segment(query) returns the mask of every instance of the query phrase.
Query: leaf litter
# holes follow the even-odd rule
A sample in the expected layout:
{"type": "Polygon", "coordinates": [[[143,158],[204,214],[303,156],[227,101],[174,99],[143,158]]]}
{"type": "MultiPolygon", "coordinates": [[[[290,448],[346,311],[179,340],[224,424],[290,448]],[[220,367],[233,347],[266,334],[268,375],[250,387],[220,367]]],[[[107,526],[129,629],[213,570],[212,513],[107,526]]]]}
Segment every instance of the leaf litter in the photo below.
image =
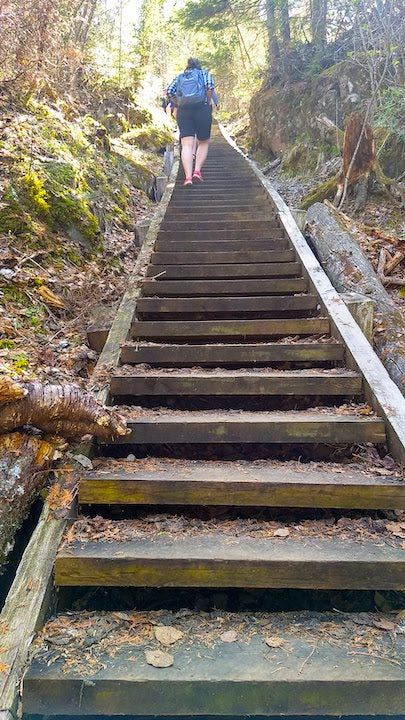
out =
{"type": "Polygon", "coordinates": [[[63,673],[79,674],[85,677],[96,675],[100,671],[115,666],[116,661],[146,663],[158,668],[167,668],[175,663],[177,651],[185,653],[194,663],[208,657],[204,649],[214,650],[224,644],[235,644],[235,652],[240,652],[254,641],[262,653],[263,661],[276,663],[288,653],[289,661],[297,664],[297,671],[302,665],[302,654],[293,654],[298,642],[306,642],[308,649],[307,657],[312,656],[312,648],[337,647],[355,662],[364,662],[355,656],[368,656],[371,664],[379,660],[401,667],[405,665],[405,623],[404,612],[386,614],[376,613],[312,612],[308,611],[277,613],[259,612],[234,613],[226,611],[199,612],[187,609],[179,610],[101,612],[93,611],[68,612],[49,620],[34,641],[32,650],[36,661],[45,666],[57,663],[63,673]],[[158,628],[172,629],[172,638],[177,637],[169,654],[159,640],[158,628]],[[276,654],[268,656],[269,647],[276,654]]]}

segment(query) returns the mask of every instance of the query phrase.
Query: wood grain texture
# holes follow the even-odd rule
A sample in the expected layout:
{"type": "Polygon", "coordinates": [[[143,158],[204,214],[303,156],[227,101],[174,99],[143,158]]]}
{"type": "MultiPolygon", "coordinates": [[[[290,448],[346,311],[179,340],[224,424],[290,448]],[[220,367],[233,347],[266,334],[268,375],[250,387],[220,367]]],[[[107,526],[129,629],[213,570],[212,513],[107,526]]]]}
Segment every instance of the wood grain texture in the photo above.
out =
{"type": "Polygon", "coordinates": [[[208,339],[213,338],[233,338],[237,339],[254,338],[268,338],[278,336],[323,334],[329,332],[329,320],[325,318],[301,318],[297,319],[233,320],[187,321],[133,321],[131,327],[131,339],[188,338],[208,339]]]}
{"type": "Polygon", "coordinates": [[[139,539],[128,542],[74,542],[58,553],[55,564],[55,583],[60,586],[163,587],[243,587],[321,589],[392,589],[401,590],[405,588],[405,554],[400,547],[394,548],[379,538],[377,542],[359,542],[325,538],[295,540],[274,538],[265,540],[216,534],[187,537],[172,537],[167,533],[152,540],[139,539]]]}
{"type": "Polygon", "coordinates": [[[284,363],[303,364],[301,363],[338,362],[343,361],[344,349],[341,344],[315,343],[302,343],[289,345],[280,343],[242,344],[223,345],[219,344],[199,345],[178,345],[174,343],[169,345],[157,344],[152,345],[139,343],[124,343],[121,349],[121,363],[144,363],[166,367],[176,366],[183,367],[198,365],[203,366],[235,366],[276,365],[284,363]]]}
{"type": "Polygon", "coordinates": [[[269,444],[290,443],[329,443],[333,446],[369,442],[377,444],[385,443],[384,423],[380,418],[345,415],[334,415],[299,412],[250,413],[242,412],[236,414],[221,412],[213,413],[179,412],[174,414],[147,414],[126,420],[132,434],[116,439],[113,444],[125,444],[242,443],[265,443],[269,444]]]}
{"type": "Polygon", "coordinates": [[[308,283],[303,277],[287,278],[231,280],[165,280],[164,276],[156,280],[144,280],[142,287],[142,296],[159,296],[166,297],[170,296],[181,297],[204,296],[208,297],[213,296],[252,296],[302,292],[308,290],[308,283]]]}
{"type": "Polygon", "coordinates": [[[323,372],[309,374],[304,371],[300,376],[299,371],[291,372],[287,371],[255,374],[241,373],[224,374],[226,373],[187,375],[164,374],[160,376],[135,373],[131,376],[128,371],[123,372],[117,369],[111,379],[110,389],[113,396],[126,395],[142,396],[151,395],[251,395],[262,396],[266,395],[287,396],[305,396],[312,395],[319,396],[324,395],[352,397],[361,394],[362,386],[361,376],[346,373],[329,375],[323,372]]]}
{"type": "Polygon", "coordinates": [[[161,461],[157,470],[137,470],[137,463],[131,463],[132,470],[90,472],[81,479],[79,490],[79,502],[93,504],[154,505],[203,505],[274,507],[299,507],[381,509],[405,509],[405,483],[388,477],[362,475],[353,471],[315,470],[280,468],[241,467],[236,463],[184,463],[179,466],[161,461]]]}

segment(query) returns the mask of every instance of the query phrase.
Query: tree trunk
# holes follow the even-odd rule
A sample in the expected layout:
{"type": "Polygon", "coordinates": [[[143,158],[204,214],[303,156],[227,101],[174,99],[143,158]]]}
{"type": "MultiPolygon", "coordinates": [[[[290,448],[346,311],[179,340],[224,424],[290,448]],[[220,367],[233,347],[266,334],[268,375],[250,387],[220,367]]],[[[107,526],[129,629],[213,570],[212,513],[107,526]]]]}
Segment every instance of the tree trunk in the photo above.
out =
{"type": "Polygon", "coordinates": [[[65,438],[79,438],[87,434],[106,440],[127,434],[126,423],[113,409],[104,407],[97,402],[92,394],[88,393],[73,385],[44,385],[38,382],[24,383],[19,383],[3,376],[0,385],[0,406],[2,406],[0,418],[0,433],[10,432],[26,425],[30,425],[53,435],[58,435],[65,438]],[[18,386],[22,389],[24,397],[10,401],[10,395],[18,393],[18,386]]]}
{"type": "Polygon", "coordinates": [[[344,201],[347,189],[350,186],[354,195],[356,212],[364,207],[367,199],[369,179],[372,172],[375,172],[376,166],[375,146],[373,133],[371,127],[361,112],[354,112],[349,117],[346,125],[343,146],[343,163],[341,171],[337,179],[338,185],[335,200],[335,206],[344,201]]]}
{"type": "Polygon", "coordinates": [[[311,31],[313,44],[318,49],[322,49],[326,44],[327,34],[326,36],[327,24],[327,10],[328,0],[311,0],[311,31]]]}
{"type": "Polygon", "coordinates": [[[280,52],[276,32],[275,5],[275,0],[266,0],[266,21],[268,37],[268,46],[270,66],[274,72],[277,72],[277,65],[280,56],[280,52]]]}
{"type": "Polygon", "coordinates": [[[27,515],[32,501],[44,484],[47,476],[47,471],[53,458],[55,450],[55,445],[41,438],[14,433],[0,437],[0,572],[6,558],[13,546],[13,540],[16,532],[27,515]]]}
{"type": "Polygon", "coordinates": [[[278,7],[279,5],[280,21],[280,28],[283,48],[284,52],[288,52],[291,38],[290,33],[290,28],[289,5],[288,0],[279,0],[278,7]]]}
{"type": "Polygon", "coordinates": [[[381,283],[371,264],[364,255],[355,239],[348,233],[342,230],[338,223],[324,205],[317,203],[310,207],[307,213],[307,224],[314,248],[323,267],[335,288],[340,292],[354,292],[363,294],[375,302],[375,317],[374,342],[376,350],[391,377],[401,390],[405,391],[405,316],[391,299],[381,283]]]}
{"type": "MultiPolygon", "coordinates": [[[[335,196],[334,204],[340,208],[343,204],[349,190],[354,199],[354,210],[357,212],[365,206],[369,193],[371,178],[374,178],[383,189],[392,193],[393,189],[399,194],[403,203],[405,203],[405,192],[399,183],[385,176],[382,171],[375,153],[374,137],[371,126],[364,120],[364,116],[358,112],[354,112],[349,116],[344,133],[342,154],[343,158],[342,167],[336,176],[317,186],[300,203],[300,209],[307,209],[316,202],[321,202],[325,199],[335,196]]],[[[325,125],[325,117],[318,119],[325,125]]],[[[330,121],[326,117],[326,122],[331,125],[330,121]]]]}

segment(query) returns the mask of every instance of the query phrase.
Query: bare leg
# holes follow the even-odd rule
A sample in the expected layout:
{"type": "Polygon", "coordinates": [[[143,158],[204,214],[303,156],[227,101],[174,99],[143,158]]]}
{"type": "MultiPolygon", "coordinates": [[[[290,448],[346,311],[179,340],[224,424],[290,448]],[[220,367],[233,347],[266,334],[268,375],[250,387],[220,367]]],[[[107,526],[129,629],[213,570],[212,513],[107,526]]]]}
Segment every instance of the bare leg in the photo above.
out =
{"type": "Polygon", "coordinates": [[[197,151],[196,155],[195,168],[196,171],[200,172],[203,165],[207,157],[208,153],[209,145],[209,141],[208,140],[204,141],[198,141],[197,151]]]}
{"type": "Polygon", "coordinates": [[[192,136],[190,137],[183,137],[181,140],[182,149],[181,158],[186,179],[187,178],[191,178],[193,169],[193,153],[194,137],[192,136]]]}
{"type": "Polygon", "coordinates": [[[195,135],[193,145],[193,154],[194,158],[196,156],[197,144],[197,138],[195,135]]]}

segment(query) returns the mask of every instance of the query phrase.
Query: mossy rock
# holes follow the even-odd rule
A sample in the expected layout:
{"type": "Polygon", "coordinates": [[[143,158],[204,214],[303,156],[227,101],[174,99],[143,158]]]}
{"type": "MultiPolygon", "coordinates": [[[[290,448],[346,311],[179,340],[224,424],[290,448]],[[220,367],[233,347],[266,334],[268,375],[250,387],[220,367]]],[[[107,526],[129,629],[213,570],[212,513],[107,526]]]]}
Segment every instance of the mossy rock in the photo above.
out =
{"type": "Polygon", "coordinates": [[[314,170],[317,160],[317,148],[315,148],[309,144],[303,142],[299,142],[286,152],[283,158],[282,168],[284,173],[294,176],[294,175],[305,174],[314,170]]]}
{"type": "Polygon", "coordinates": [[[139,128],[133,129],[123,135],[122,139],[129,144],[134,145],[144,150],[147,150],[155,152],[163,152],[167,144],[173,141],[173,138],[171,132],[167,130],[159,128],[153,125],[144,125],[139,128]]]}
{"type": "Polygon", "coordinates": [[[129,130],[129,124],[125,116],[121,112],[116,114],[110,114],[106,115],[101,118],[101,123],[111,137],[118,137],[129,130]]]}
{"type": "Polygon", "coordinates": [[[127,110],[127,119],[130,126],[136,126],[149,125],[152,121],[152,117],[151,113],[147,110],[139,106],[134,104],[129,106],[127,110]]]}

